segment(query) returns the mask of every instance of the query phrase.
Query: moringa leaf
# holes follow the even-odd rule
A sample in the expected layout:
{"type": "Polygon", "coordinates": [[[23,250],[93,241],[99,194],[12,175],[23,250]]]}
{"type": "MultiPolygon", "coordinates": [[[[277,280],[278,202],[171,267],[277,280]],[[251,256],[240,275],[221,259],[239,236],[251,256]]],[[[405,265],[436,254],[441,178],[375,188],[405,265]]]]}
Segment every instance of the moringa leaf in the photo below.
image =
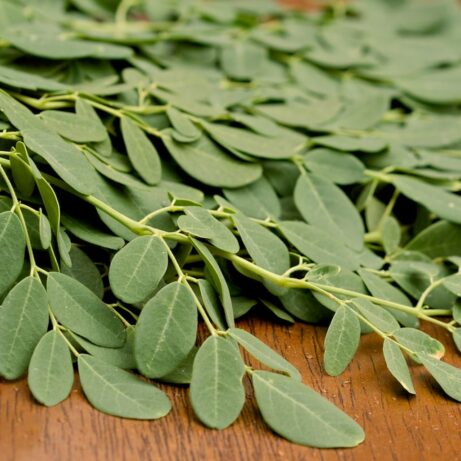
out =
{"type": "Polygon", "coordinates": [[[358,255],[342,243],[333,238],[329,237],[321,228],[295,221],[283,221],[280,225],[281,231],[287,240],[299,250],[303,254],[313,261],[320,264],[336,264],[348,270],[356,270],[359,266],[359,262],[358,255]]]}
{"type": "Polygon", "coordinates": [[[364,440],[364,433],[358,424],[352,419],[324,398],[300,382],[279,374],[263,371],[257,371],[252,374],[252,380],[255,391],[256,401],[266,423],[276,432],[292,442],[304,445],[327,448],[356,446],[364,440]],[[285,424],[289,420],[293,424],[285,424]]]}
{"type": "Polygon", "coordinates": [[[329,181],[319,176],[311,174],[304,174],[299,177],[294,193],[294,199],[297,207],[305,220],[310,224],[323,229],[342,241],[352,249],[359,250],[363,247],[363,237],[364,229],[362,221],[358,212],[347,196],[335,185],[329,181]]]}
{"type": "Polygon", "coordinates": [[[112,290],[117,297],[123,301],[131,304],[144,301],[152,295],[167,270],[168,262],[168,256],[164,245],[161,239],[155,236],[142,236],[134,239],[116,253],[110,264],[109,273],[109,280],[112,290]]]}
{"type": "Polygon", "coordinates": [[[451,222],[461,224],[461,198],[454,194],[420,180],[412,177],[411,176],[393,176],[392,180],[395,186],[405,195],[416,202],[419,203],[442,218],[451,222]]]}
{"type": "Polygon", "coordinates": [[[360,341],[360,324],[356,314],[353,313],[350,308],[343,306],[339,306],[329,326],[325,339],[324,366],[327,373],[332,376],[337,376],[341,374],[349,364],[356,352],[360,341]]]}
{"type": "Polygon", "coordinates": [[[111,415],[134,419],[143,419],[150,420],[162,417],[169,413],[171,406],[169,399],[163,392],[147,382],[141,380],[133,374],[105,362],[100,359],[81,353],[78,358],[78,366],[81,383],[85,395],[94,407],[103,412],[111,415]]]}
{"type": "Polygon", "coordinates": [[[261,177],[256,181],[249,185],[242,188],[234,189],[224,189],[224,194],[227,199],[246,215],[252,217],[260,219],[272,218],[279,219],[281,212],[281,206],[275,191],[265,177],[261,177]]]}
{"type": "Polygon", "coordinates": [[[193,409],[199,420],[209,427],[218,429],[222,429],[233,423],[239,415],[243,406],[245,398],[245,392],[242,381],[245,371],[244,364],[237,347],[231,340],[216,336],[211,336],[200,347],[194,361],[190,391],[190,396],[193,409]]]}
{"type": "Polygon", "coordinates": [[[409,369],[402,352],[401,351],[399,346],[389,338],[384,338],[383,351],[386,365],[391,373],[407,392],[411,394],[416,394],[413,385],[409,369]]]}
{"type": "Polygon", "coordinates": [[[63,338],[62,333],[56,330],[51,330],[43,336],[35,348],[30,361],[28,375],[28,384],[32,394],[36,400],[47,406],[52,406],[56,405],[67,398],[71,391],[74,380],[74,373],[70,351],[68,346],[63,338]]]}
{"type": "Polygon", "coordinates": [[[51,271],[47,280],[47,291],[49,304],[54,314],[60,323],[74,332],[101,346],[112,347],[122,347],[126,339],[126,334],[121,321],[91,290],[76,280],[64,274],[51,271]]]}
{"type": "Polygon", "coordinates": [[[163,141],[168,151],[180,167],[193,178],[209,186],[237,188],[247,185],[257,180],[262,175],[262,168],[259,164],[240,161],[227,154],[208,138],[203,135],[199,140],[193,143],[185,144],[181,144],[176,142],[170,138],[164,137],[163,141]]]}
{"type": "Polygon", "coordinates": [[[212,284],[218,293],[224,312],[226,322],[229,327],[234,327],[235,323],[231,297],[228,285],[223,273],[219,265],[206,245],[199,241],[192,238],[191,241],[194,247],[202,258],[208,271],[209,272],[212,284]]]}
{"type": "Polygon", "coordinates": [[[30,276],[25,278],[15,285],[3,301],[3,306],[0,310],[0,375],[10,380],[16,379],[22,376],[26,371],[33,352],[38,342],[46,332],[48,325],[48,307],[45,289],[37,279],[30,276]]]}
{"type": "Polygon", "coordinates": [[[159,156],[155,147],[142,130],[130,119],[126,117],[121,117],[121,129],[122,135],[129,158],[134,168],[141,178],[149,185],[156,185],[161,179],[161,165],[159,156]]]}
{"type": "Polygon", "coordinates": [[[171,372],[185,359],[195,343],[197,326],[197,312],[193,296],[185,286],[177,282],[173,282],[162,288],[144,307],[136,325],[134,343],[134,351],[137,367],[142,374],[150,378],[156,378],[164,376],[171,372]]]}
{"type": "Polygon", "coordinates": [[[259,361],[262,363],[275,370],[283,372],[287,374],[292,378],[301,381],[301,376],[298,370],[285,359],[253,335],[246,331],[238,328],[232,328],[227,331],[231,338],[235,339],[239,344],[259,361]]]}
{"type": "Polygon", "coordinates": [[[15,214],[10,211],[5,211],[0,214],[0,261],[3,261],[0,265],[0,297],[11,287],[20,274],[22,270],[24,262],[24,255],[26,244],[22,227],[19,219],[15,214]]]}
{"type": "Polygon", "coordinates": [[[432,356],[422,353],[418,354],[418,358],[448,396],[461,403],[461,370],[449,364],[436,359],[432,356]]]}
{"type": "Polygon", "coordinates": [[[186,214],[179,217],[177,224],[180,229],[197,237],[208,239],[216,247],[224,251],[231,253],[236,253],[239,249],[239,244],[236,238],[228,228],[220,221],[215,218],[206,210],[200,207],[193,206],[185,209],[186,214]]]}

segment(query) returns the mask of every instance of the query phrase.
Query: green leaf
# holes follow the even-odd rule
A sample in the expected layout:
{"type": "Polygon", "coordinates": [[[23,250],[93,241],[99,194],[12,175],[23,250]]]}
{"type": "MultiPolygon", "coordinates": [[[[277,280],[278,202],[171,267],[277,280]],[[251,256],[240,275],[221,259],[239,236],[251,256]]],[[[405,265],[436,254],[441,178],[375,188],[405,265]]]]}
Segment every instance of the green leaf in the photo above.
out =
{"type": "Polygon", "coordinates": [[[195,345],[191,350],[186,358],[171,372],[166,375],[159,378],[158,377],[159,381],[165,382],[171,384],[190,384],[192,377],[192,373],[193,365],[198,348],[195,345]]]}
{"type": "Polygon", "coordinates": [[[36,90],[57,91],[66,89],[66,85],[49,78],[33,74],[14,67],[9,64],[8,66],[0,65],[0,81],[2,84],[18,88],[30,90],[36,90]]]}
{"type": "Polygon", "coordinates": [[[88,288],[102,300],[104,292],[104,287],[101,275],[96,265],[90,257],[76,245],[72,245],[69,254],[71,262],[71,266],[70,267],[65,264],[61,264],[61,272],[77,280],[88,288]]]}
{"type": "Polygon", "coordinates": [[[331,74],[326,72],[320,68],[307,62],[300,60],[294,60],[290,64],[290,69],[293,76],[297,83],[303,88],[307,89],[307,90],[320,95],[329,96],[339,92],[339,81],[331,74]]]}
{"type": "Polygon", "coordinates": [[[41,208],[39,211],[39,236],[41,245],[43,249],[47,249],[50,247],[52,238],[52,232],[49,220],[42,212],[41,208]]]}
{"type": "Polygon", "coordinates": [[[461,226],[456,225],[446,221],[438,221],[420,232],[405,246],[405,250],[412,251],[417,251],[423,253],[431,258],[436,258],[454,256],[461,256],[461,226]]]}
{"type": "Polygon", "coordinates": [[[201,256],[210,275],[212,284],[217,291],[224,311],[226,322],[229,327],[234,327],[235,324],[231,298],[228,285],[226,280],[219,265],[208,248],[201,242],[192,238],[191,241],[200,256],[201,256]]]}
{"type": "Polygon", "coordinates": [[[373,137],[356,137],[341,135],[332,135],[330,136],[324,136],[313,138],[316,144],[341,151],[351,152],[358,151],[369,153],[376,153],[384,150],[389,143],[384,139],[373,137]]]}
{"type": "Polygon", "coordinates": [[[345,243],[350,247],[359,251],[363,246],[363,238],[364,230],[363,223],[359,214],[353,204],[343,191],[335,185],[322,177],[311,174],[304,174],[299,177],[294,194],[295,204],[305,220],[309,223],[319,228],[345,243]]]}
{"type": "Polygon", "coordinates": [[[424,366],[438,383],[446,394],[461,403],[461,370],[447,363],[441,361],[429,355],[423,353],[419,353],[418,357],[424,366]]]}
{"type": "Polygon", "coordinates": [[[25,243],[25,239],[21,224],[18,217],[10,211],[6,211],[0,214],[0,261],[2,262],[0,265],[0,297],[8,290],[18,277],[22,270],[24,262],[25,243]]]}
{"type": "Polygon", "coordinates": [[[237,253],[239,249],[239,244],[237,239],[227,227],[223,223],[212,216],[209,211],[200,207],[195,206],[184,209],[186,214],[179,217],[177,224],[180,229],[195,236],[202,238],[209,239],[212,245],[224,251],[231,253],[237,253]]]}
{"type": "Polygon", "coordinates": [[[239,415],[245,400],[245,391],[242,381],[245,371],[245,367],[237,347],[232,341],[218,336],[210,336],[201,346],[195,358],[190,389],[191,402],[195,413],[200,421],[210,428],[223,429],[233,423],[239,415]]]}
{"type": "Polygon", "coordinates": [[[454,274],[444,279],[443,284],[446,288],[457,296],[461,296],[461,274],[454,274]]]}
{"type": "Polygon", "coordinates": [[[50,165],[64,181],[77,191],[84,194],[88,194],[94,192],[94,187],[93,180],[95,173],[93,168],[75,146],[66,142],[56,134],[50,132],[43,129],[30,128],[26,126],[21,129],[24,141],[28,148],[36,153],[48,162],[50,165]]]}
{"type": "Polygon", "coordinates": [[[67,230],[82,240],[97,246],[113,250],[118,250],[124,246],[124,239],[106,233],[91,223],[81,219],[78,219],[69,215],[63,215],[61,219],[67,230]]]}
{"type": "Polygon", "coordinates": [[[363,130],[367,130],[378,124],[382,119],[389,107],[389,95],[383,92],[375,91],[362,94],[348,103],[344,111],[334,120],[327,125],[338,129],[363,130]]]}
{"type": "Polygon", "coordinates": [[[72,358],[68,346],[62,336],[62,333],[56,330],[52,330],[43,336],[35,348],[29,365],[28,380],[29,389],[36,400],[47,406],[54,406],[67,398],[71,391],[74,380],[74,372],[72,362],[72,358]]]}
{"type": "MultiPolygon", "coordinates": [[[[400,290],[376,275],[364,269],[358,272],[367,288],[374,297],[397,303],[411,308],[412,304],[406,295],[400,290]]],[[[407,327],[417,328],[419,324],[417,317],[398,310],[390,308],[389,311],[401,324],[407,327]]]]}
{"type": "Polygon", "coordinates": [[[208,280],[204,279],[199,279],[198,285],[203,303],[203,307],[205,308],[208,315],[213,323],[222,331],[226,330],[226,323],[223,317],[224,312],[221,310],[221,306],[220,301],[216,292],[212,284],[208,280]]]}
{"type": "Polygon", "coordinates": [[[392,183],[406,196],[425,207],[429,210],[436,214],[441,218],[456,223],[461,224],[461,197],[446,191],[440,187],[435,186],[415,178],[407,176],[392,176],[392,183]]]}
{"type": "Polygon", "coordinates": [[[356,270],[359,266],[359,260],[357,254],[343,244],[343,242],[329,236],[325,231],[318,227],[295,221],[284,221],[280,223],[281,231],[287,240],[299,250],[303,254],[313,261],[320,264],[334,264],[349,270],[356,270]]]}
{"type": "Polygon", "coordinates": [[[370,301],[366,299],[358,298],[352,300],[353,304],[363,316],[375,326],[383,332],[387,334],[391,334],[397,331],[400,327],[396,319],[388,312],[383,308],[374,304],[370,301]]]}
{"type": "Polygon", "coordinates": [[[180,133],[188,142],[193,142],[198,140],[202,134],[200,130],[196,127],[188,117],[180,111],[173,107],[169,106],[166,111],[166,113],[172,125],[176,132],[180,133]]]}
{"type": "Polygon", "coordinates": [[[248,252],[257,265],[263,268],[278,274],[282,274],[289,269],[290,266],[288,250],[284,243],[274,234],[269,230],[245,217],[244,215],[236,215],[232,217],[235,224],[245,246],[248,252]]]}
{"type": "Polygon", "coordinates": [[[405,390],[411,394],[416,394],[412,381],[409,369],[403,354],[397,344],[388,338],[384,338],[383,351],[384,357],[387,367],[396,380],[400,383],[405,390]]]}
{"type": "Polygon", "coordinates": [[[304,289],[291,288],[279,298],[285,309],[293,316],[305,322],[312,323],[320,323],[331,318],[330,312],[316,300],[312,293],[304,289]]]}
{"type": "Polygon", "coordinates": [[[56,235],[58,235],[60,227],[60,205],[58,199],[54,190],[47,180],[40,175],[35,177],[36,184],[45,207],[50,224],[52,232],[56,235]]]}
{"type": "Polygon", "coordinates": [[[91,290],[76,280],[64,274],[52,272],[48,275],[47,285],[48,300],[52,310],[59,322],[74,332],[101,346],[112,347],[120,347],[124,344],[126,337],[123,325],[119,319],[91,290]]]}
{"type": "Polygon", "coordinates": [[[33,352],[40,339],[46,332],[48,324],[48,307],[46,293],[40,281],[32,277],[26,277],[10,291],[3,302],[3,306],[0,310],[0,375],[10,380],[20,378],[26,371],[33,352]]]}
{"type": "Polygon", "coordinates": [[[436,104],[455,104],[461,102],[461,90],[458,84],[461,74],[461,66],[442,69],[435,69],[409,77],[401,78],[396,80],[396,85],[408,94],[427,103],[436,104]]]}
{"type": "MultiPolygon", "coordinates": [[[[295,320],[288,312],[274,303],[266,299],[259,299],[262,305],[266,308],[277,318],[283,321],[288,322],[294,324],[295,320]]],[[[274,288],[270,284],[266,282],[266,284],[271,291],[274,291],[274,288]]],[[[287,291],[283,289],[282,293],[286,293],[287,291]]]]}
{"type": "Polygon", "coordinates": [[[111,348],[99,346],[94,344],[82,337],[72,333],[72,338],[87,352],[91,355],[107,363],[122,369],[136,369],[136,364],[133,351],[134,341],[134,327],[128,327],[126,331],[127,337],[125,344],[121,347],[117,348],[111,348]]]}
{"type": "Polygon", "coordinates": [[[337,184],[343,185],[357,183],[363,179],[365,167],[361,161],[354,156],[346,153],[324,148],[317,148],[308,152],[304,159],[304,164],[310,171],[319,176],[321,176],[337,184]]]}
{"type": "Polygon", "coordinates": [[[93,406],[104,413],[125,418],[150,420],[162,417],[169,413],[171,406],[170,401],[164,393],[149,383],[139,379],[134,375],[94,357],[81,353],[78,358],[78,366],[81,383],[85,395],[93,406]]]}
{"type": "Polygon", "coordinates": [[[338,376],[344,371],[354,356],[359,345],[360,337],[360,324],[356,314],[353,313],[350,308],[343,306],[339,306],[329,326],[325,339],[324,366],[327,373],[332,376],[338,376]]]}
{"type": "Polygon", "coordinates": [[[76,114],[59,110],[48,110],[41,113],[40,116],[49,130],[54,132],[67,139],[78,143],[101,142],[105,140],[107,136],[106,129],[92,107],[85,100],[78,99],[76,105],[76,114]]]}
{"type": "Polygon", "coordinates": [[[246,41],[236,41],[222,48],[220,58],[220,62],[223,70],[228,77],[237,80],[250,80],[259,73],[266,59],[266,50],[262,47],[246,41]]]}
{"type": "Polygon", "coordinates": [[[161,165],[159,156],[156,149],[145,133],[130,119],[126,117],[121,117],[121,130],[123,138],[130,161],[136,171],[145,182],[150,185],[156,185],[161,179],[161,165]]]}
{"type": "Polygon", "coordinates": [[[144,301],[152,295],[166,271],[168,264],[168,256],[164,245],[160,237],[152,236],[142,236],[134,239],[116,253],[110,264],[109,273],[109,279],[110,285],[116,297],[125,302],[133,304],[144,301]]]}
{"type": "Polygon", "coordinates": [[[296,151],[302,144],[305,139],[296,137],[289,137],[281,135],[274,138],[260,135],[244,129],[218,124],[204,123],[203,126],[210,136],[219,144],[226,148],[230,148],[258,158],[275,159],[286,159],[295,155],[296,151]]]}
{"type": "Polygon", "coordinates": [[[206,136],[202,136],[199,140],[193,143],[183,144],[178,143],[168,137],[164,137],[163,141],[167,149],[173,158],[181,168],[193,178],[209,186],[235,188],[247,185],[257,180],[262,175],[262,169],[261,165],[254,163],[244,162],[229,155],[222,150],[206,136]]]}
{"type": "Polygon", "coordinates": [[[459,352],[460,351],[461,353],[461,328],[457,328],[452,332],[453,340],[459,352]]]}
{"type": "Polygon", "coordinates": [[[383,244],[386,254],[390,254],[395,251],[398,247],[400,243],[401,237],[401,231],[399,223],[393,216],[386,218],[382,225],[381,233],[383,244]]]}
{"type": "Polygon", "coordinates": [[[261,104],[256,106],[256,110],[261,114],[271,119],[280,124],[288,127],[309,129],[314,130],[316,129],[323,130],[323,124],[329,121],[338,114],[342,106],[341,101],[336,97],[331,97],[327,99],[313,102],[309,104],[295,102],[291,102],[287,104],[261,104]]]}
{"type": "Polygon", "coordinates": [[[10,163],[11,171],[14,181],[14,183],[20,193],[26,197],[31,196],[34,190],[35,186],[35,181],[33,176],[29,170],[27,163],[23,159],[16,155],[10,155],[10,163]]]}
{"type": "Polygon", "coordinates": [[[445,347],[438,341],[422,331],[411,328],[402,328],[393,333],[394,338],[401,344],[416,353],[418,357],[422,354],[439,359],[445,355],[445,347]]]}
{"type": "Polygon", "coordinates": [[[138,320],[135,331],[134,349],[136,362],[139,370],[142,374],[150,378],[155,378],[163,376],[174,370],[186,357],[195,343],[197,326],[197,312],[194,300],[188,288],[177,282],[173,282],[162,288],[144,307],[138,320]]]}
{"type": "Polygon", "coordinates": [[[298,370],[285,359],[253,335],[244,330],[237,328],[232,328],[228,330],[228,334],[234,339],[246,350],[260,362],[269,367],[275,370],[283,372],[295,379],[301,381],[301,376],[298,370]]]}
{"type": "Polygon", "coordinates": [[[1,37],[9,42],[15,47],[28,54],[35,56],[51,59],[73,59],[85,57],[99,57],[109,59],[124,59],[130,57],[132,53],[131,49],[126,47],[105,43],[95,43],[88,41],[73,39],[63,34],[61,30],[51,24],[44,27],[39,23],[32,24],[27,27],[13,25],[1,31],[1,37]]]}
{"type": "Polygon", "coordinates": [[[234,315],[235,319],[239,318],[245,315],[257,304],[257,300],[251,299],[244,296],[234,296],[232,299],[232,303],[234,315]]]}
{"type": "Polygon", "coordinates": [[[259,219],[274,218],[279,218],[281,213],[281,205],[275,191],[269,182],[263,176],[260,179],[249,185],[242,188],[234,189],[224,189],[224,196],[241,211],[248,216],[259,219]]]}
{"type": "Polygon", "coordinates": [[[385,133],[385,138],[391,141],[395,141],[404,146],[426,148],[433,148],[450,146],[461,140],[461,133],[460,135],[461,123],[459,118],[445,116],[432,119],[431,118],[419,120],[410,120],[407,125],[403,128],[391,131],[385,133]]]}
{"type": "Polygon", "coordinates": [[[257,371],[252,374],[252,380],[255,391],[256,400],[265,421],[274,431],[292,442],[304,445],[325,448],[352,447],[357,445],[364,440],[364,432],[357,423],[327,400],[302,383],[282,375],[263,371],[257,371]]]}

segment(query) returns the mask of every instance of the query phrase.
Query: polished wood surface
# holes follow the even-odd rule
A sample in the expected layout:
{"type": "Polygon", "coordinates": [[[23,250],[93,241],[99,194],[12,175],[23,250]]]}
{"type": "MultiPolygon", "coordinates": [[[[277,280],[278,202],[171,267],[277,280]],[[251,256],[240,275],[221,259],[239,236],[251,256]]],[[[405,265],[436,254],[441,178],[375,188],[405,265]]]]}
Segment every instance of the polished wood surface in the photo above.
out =
{"type": "MultiPolygon", "coordinates": [[[[240,418],[228,430],[216,431],[205,429],[195,420],[188,402],[187,389],[183,387],[163,386],[173,402],[173,411],[166,418],[151,422],[123,420],[100,413],[90,407],[77,383],[68,401],[48,410],[34,402],[24,380],[8,383],[0,381],[0,461],[122,461],[179,460],[184,461],[207,460],[304,460],[431,461],[437,459],[453,461],[461,460],[461,405],[444,397],[437,385],[422,367],[415,365],[411,367],[418,396],[410,397],[401,389],[386,369],[381,352],[381,341],[374,335],[363,336],[358,354],[344,374],[336,378],[327,376],[322,370],[322,356],[325,328],[299,324],[291,326],[269,321],[254,315],[238,323],[240,327],[247,329],[272,346],[300,369],[304,381],[349,413],[365,428],[367,440],[358,448],[343,450],[321,450],[296,446],[271,433],[264,424],[255,406],[250,387],[248,387],[248,399],[240,418]]],[[[444,342],[447,347],[446,360],[461,367],[461,355],[456,353],[448,334],[426,326],[426,330],[444,342]]]]}

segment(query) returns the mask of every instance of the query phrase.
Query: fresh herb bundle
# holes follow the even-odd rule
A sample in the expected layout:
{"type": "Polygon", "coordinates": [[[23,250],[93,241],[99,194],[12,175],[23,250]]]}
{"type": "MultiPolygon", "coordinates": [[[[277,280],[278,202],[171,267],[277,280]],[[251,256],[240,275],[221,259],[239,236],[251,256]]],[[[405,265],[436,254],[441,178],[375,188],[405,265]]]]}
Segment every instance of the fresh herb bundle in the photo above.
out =
{"type": "Polygon", "coordinates": [[[31,392],[38,401],[50,407],[67,398],[74,382],[73,361],[77,362],[82,388],[89,401],[102,412],[129,418],[154,419],[168,414],[171,405],[164,393],[140,376],[172,384],[190,384],[190,400],[196,415],[207,427],[223,429],[237,419],[245,401],[244,376],[250,378],[262,416],[272,430],[295,443],[321,447],[357,446],[365,436],[357,423],[301,382],[299,371],[251,334],[235,326],[235,321],[257,305],[286,322],[328,323],[324,359],[326,373],[339,376],[353,358],[363,334],[375,333],[383,338],[383,352],[389,371],[410,395],[415,393],[407,360],[425,366],[448,396],[461,401],[461,370],[443,361],[444,345],[418,329],[420,321],[431,322],[452,333],[455,344],[461,351],[461,214],[461,46],[461,13],[453,0],[432,2],[371,0],[333,7],[315,15],[287,11],[267,1],[45,0],[0,0],[0,297],[0,376],[14,380],[27,373],[31,392]],[[240,347],[262,363],[262,370],[245,365],[240,347]],[[196,347],[199,318],[210,332],[207,339],[196,347]]]}

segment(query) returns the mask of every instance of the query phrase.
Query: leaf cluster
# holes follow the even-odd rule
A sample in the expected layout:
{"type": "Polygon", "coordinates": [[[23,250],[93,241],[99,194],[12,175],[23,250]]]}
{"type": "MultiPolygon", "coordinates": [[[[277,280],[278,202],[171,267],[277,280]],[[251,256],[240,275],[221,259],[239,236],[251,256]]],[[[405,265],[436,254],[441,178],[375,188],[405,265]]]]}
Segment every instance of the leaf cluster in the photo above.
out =
{"type": "Polygon", "coordinates": [[[301,382],[299,370],[254,336],[234,323],[255,308],[274,321],[328,324],[324,356],[325,372],[336,377],[348,367],[365,333],[381,336],[387,369],[410,395],[415,393],[410,368],[423,365],[450,398],[461,401],[461,370],[443,361],[444,345],[417,328],[423,320],[448,331],[461,352],[461,112],[460,65],[461,13],[454,0],[436,2],[365,0],[343,7],[331,7],[316,15],[288,11],[268,1],[214,1],[0,0],[0,376],[12,380],[27,374],[31,392],[38,401],[50,407],[69,397],[76,367],[88,402],[103,412],[127,418],[156,419],[170,412],[168,396],[146,379],[190,386],[190,401],[195,414],[207,427],[223,429],[237,420],[246,398],[244,379],[250,379],[262,417],[275,432],[296,443],[320,447],[348,447],[358,445],[365,436],[356,422],[301,382]],[[197,338],[198,322],[203,322],[209,334],[201,344],[197,338]],[[246,364],[242,350],[252,356],[259,367],[246,364]]]}

